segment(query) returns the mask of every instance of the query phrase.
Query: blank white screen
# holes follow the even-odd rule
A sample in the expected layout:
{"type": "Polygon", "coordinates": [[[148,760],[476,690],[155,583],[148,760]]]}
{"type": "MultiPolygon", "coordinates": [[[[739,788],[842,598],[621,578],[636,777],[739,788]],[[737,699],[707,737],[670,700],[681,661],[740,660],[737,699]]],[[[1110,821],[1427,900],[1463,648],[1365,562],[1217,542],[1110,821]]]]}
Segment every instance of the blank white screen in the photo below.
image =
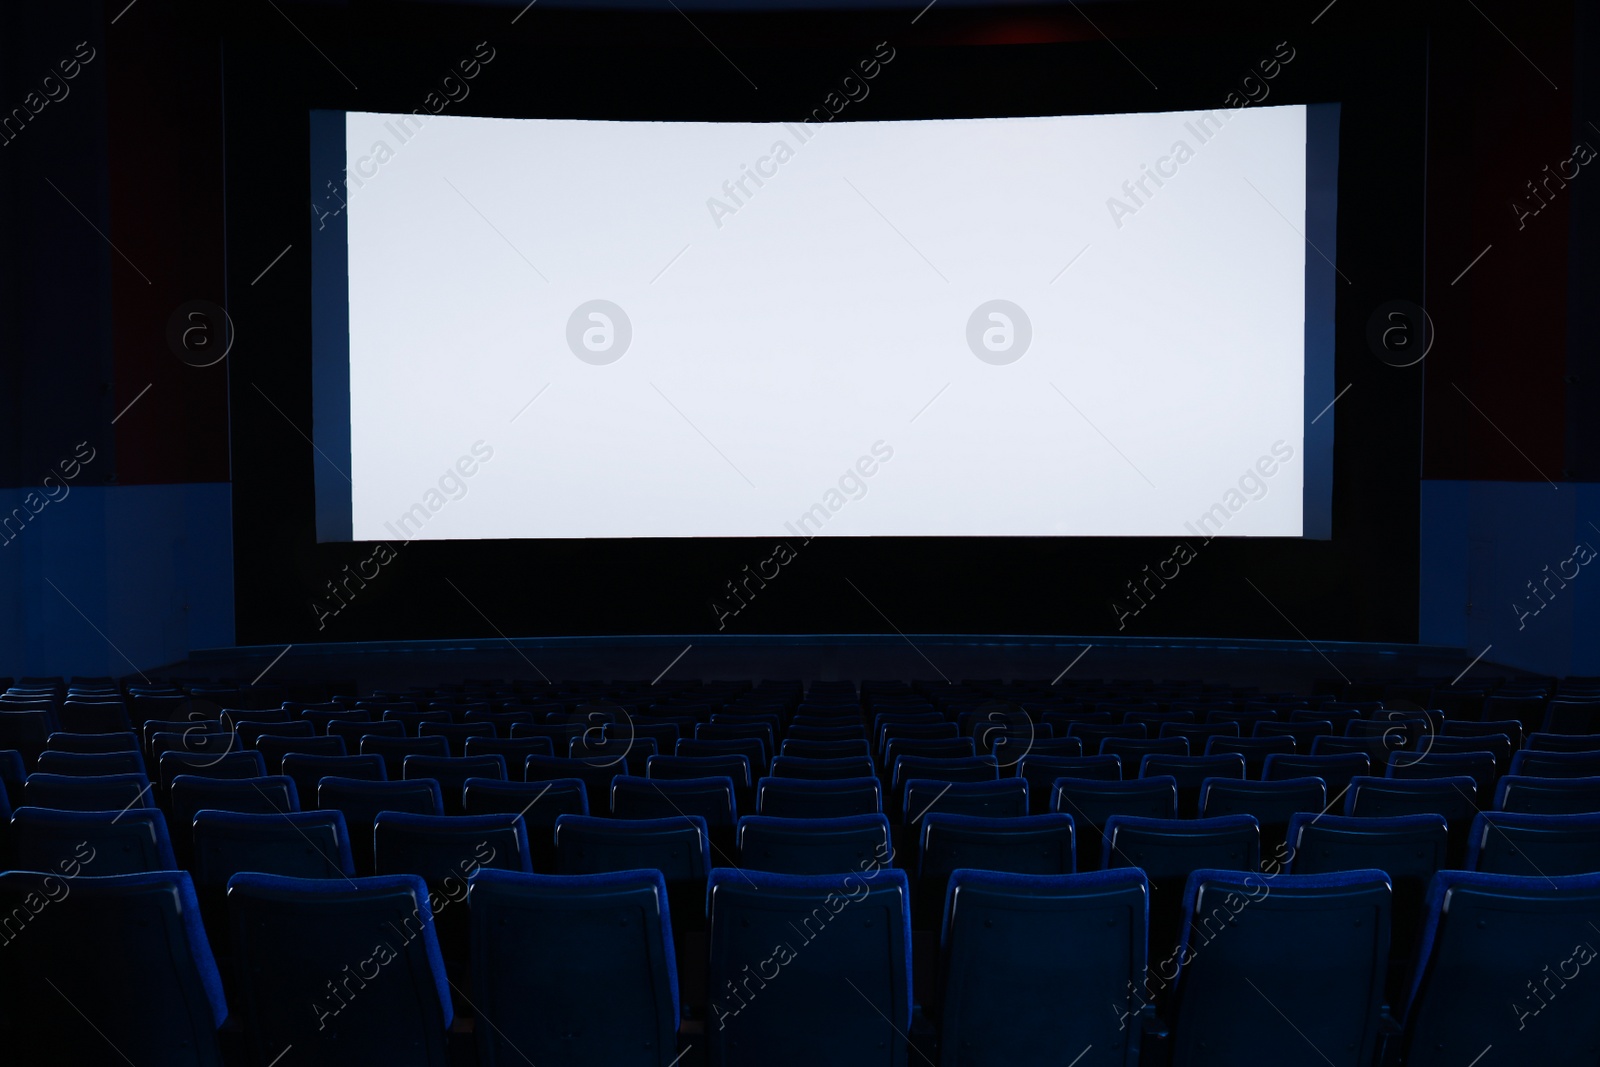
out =
{"type": "Polygon", "coordinates": [[[1305,108],[1299,105],[1199,113],[840,123],[803,130],[780,123],[626,122],[433,116],[401,142],[397,115],[347,114],[352,521],[356,540],[393,539],[396,520],[421,502],[429,518],[405,534],[430,538],[776,536],[819,503],[827,519],[805,530],[829,535],[1179,535],[1220,502],[1225,535],[1300,536],[1304,406],[1305,108]],[[568,350],[568,316],[597,297],[621,306],[632,325],[631,345],[615,363],[592,366],[568,350]],[[983,363],[968,346],[968,317],[997,297],[1021,306],[1031,323],[1031,346],[1010,365],[983,363]],[[437,507],[439,476],[480,440],[494,450],[455,498],[437,507]],[[856,496],[830,490],[877,441],[893,451],[856,496]],[[1292,452],[1253,498],[1238,492],[1240,478],[1279,442],[1292,452]],[[757,165],[770,176],[746,181],[737,206],[723,187],[757,165]],[[780,164],[769,158],[779,142],[793,154],[780,164]],[[714,218],[711,197],[737,210],[714,218]]]}

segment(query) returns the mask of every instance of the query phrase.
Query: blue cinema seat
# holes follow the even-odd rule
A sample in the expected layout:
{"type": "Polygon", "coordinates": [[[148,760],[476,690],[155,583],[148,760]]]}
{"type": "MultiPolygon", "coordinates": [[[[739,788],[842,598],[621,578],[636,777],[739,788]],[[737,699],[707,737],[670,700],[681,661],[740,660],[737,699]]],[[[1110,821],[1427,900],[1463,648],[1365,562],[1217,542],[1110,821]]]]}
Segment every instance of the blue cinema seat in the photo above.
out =
{"type": "Polygon", "coordinates": [[[954,782],[920,779],[908,779],[904,784],[901,818],[909,834],[915,834],[922,819],[931,813],[953,813],[991,818],[1024,817],[1028,815],[1028,783],[1022,779],[1009,777],[990,781],[972,781],[954,782]]]}
{"type": "Polygon", "coordinates": [[[235,997],[249,1054],[257,1064],[270,1064],[290,1047],[297,1063],[332,1066],[362,1063],[415,1067],[449,1067],[446,1036],[454,1017],[452,999],[437,942],[427,886],[419,876],[403,875],[355,879],[303,879],[242,872],[229,881],[227,903],[238,984],[235,997]]]}
{"type": "Polygon", "coordinates": [[[1261,835],[1258,821],[1249,814],[1190,819],[1158,819],[1119,815],[1110,816],[1104,827],[1100,868],[1106,870],[1133,867],[1143,870],[1149,885],[1149,941],[1151,952],[1164,959],[1178,946],[1188,877],[1196,870],[1213,869],[1246,872],[1259,870],[1261,855],[1261,835]]]}
{"type": "Polygon", "coordinates": [[[697,816],[705,820],[707,829],[732,831],[737,819],[737,810],[733,779],[725,777],[682,779],[658,779],[619,774],[611,782],[610,804],[612,814],[619,819],[656,819],[697,816]]]}
{"type": "Polygon", "coordinates": [[[141,755],[136,751],[124,751],[89,753],[67,752],[47,749],[39,755],[36,765],[37,772],[67,775],[99,775],[133,773],[146,774],[147,768],[141,755]]]}
{"type": "Polygon", "coordinates": [[[319,781],[317,808],[338,810],[344,815],[357,871],[364,876],[373,873],[374,825],[379,813],[388,811],[427,815],[443,815],[443,805],[438,783],[430,779],[390,781],[373,781],[329,776],[319,781]]]}
{"type": "Polygon", "coordinates": [[[159,1064],[165,1067],[221,1067],[218,1033],[230,1014],[189,874],[178,871],[64,879],[61,873],[12,872],[0,874],[0,915],[28,917],[20,926],[10,918],[0,934],[5,961],[0,968],[0,1014],[10,1027],[5,1062],[23,1067],[88,1064],[159,1064]]]}
{"type": "Polygon", "coordinates": [[[880,780],[875,777],[855,779],[815,780],[763,777],[757,782],[756,814],[796,818],[833,818],[855,815],[883,813],[880,780]]]}
{"type": "Polygon", "coordinates": [[[1584,985],[1595,962],[1596,927],[1600,927],[1600,874],[1525,877],[1450,870],[1438,873],[1428,891],[1428,916],[1420,951],[1421,961],[1404,1002],[1402,1052],[1406,1067],[1457,1067],[1462,1064],[1502,1062],[1553,1067],[1590,1067],[1600,1056],[1600,1012],[1595,1011],[1595,994],[1584,985]]]}
{"type": "Polygon", "coordinates": [[[13,813],[10,829],[16,870],[59,873],[75,865],[82,873],[96,877],[178,870],[164,814],[153,808],[134,808],[124,811],[70,811],[22,806],[13,813]]]}
{"type": "Polygon", "coordinates": [[[293,780],[304,806],[314,804],[321,779],[328,776],[379,781],[387,780],[387,772],[381,757],[374,755],[329,756],[294,752],[285,754],[278,773],[293,780]]]}
{"type": "Polygon", "coordinates": [[[1328,1063],[1333,1067],[1369,1067],[1376,1047],[1389,949],[1391,891],[1387,875],[1377,869],[1321,875],[1279,875],[1269,880],[1261,874],[1202,870],[1192,873],[1185,895],[1184,933],[1171,1010],[1173,1067],[1230,1064],[1328,1063]]]}
{"type": "Polygon", "coordinates": [[[710,1008],[706,1026],[710,1067],[906,1067],[911,1013],[909,894],[905,872],[893,869],[868,874],[800,876],[720,868],[712,871],[708,893],[710,921],[710,1008]]]}
{"type": "Polygon", "coordinates": [[[923,818],[917,840],[918,848],[913,918],[918,929],[937,929],[942,918],[948,881],[953,872],[962,868],[1032,875],[1052,875],[1074,873],[1076,866],[1075,826],[1072,817],[1062,813],[996,818],[934,811],[923,818]]]}
{"type": "Polygon", "coordinates": [[[117,811],[133,807],[155,807],[152,784],[143,774],[120,774],[92,776],[60,775],[36,772],[28,776],[19,796],[11,796],[13,805],[81,811],[117,811]]]}
{"type": "Polygon", "coordinates": [[[736,841],[742,868],[794,875],[841,874],[872,869],[874,865],[889,866],[893,856],[888,819],[880,813],[813,819],[750,815],[739,819],[736,841]]]}
{"type": "Polygon", "coordinates": [[[1078,872],[1098,869],[1102,853],[1102,837],[1107,820],[1114,815],[1127,815],[1161,819],[1176,819],[1178,815],[1177,781],[1168,775],[1144,778],[1108,781],[1066,777],[1055,780],[1052,789],[1051,811],[1069,814],[1075,821],[1078,872]]]}
{"type": "Polygon", "coordinates": [[[679,993],[666,885],[659,871],[640,870],[578,875],[533,875],[484,869],[472,876],[470,888],[474,1004],[479,1014],[476,1032],[479,1064],[485,1067],[588,1065],[615,1067],[669,1067],[678,1061],[679,993]]]}
{"type": "Polygon", "coordinates": [[[1137,1067],[1140,1053],[1140,987],[1145,985],[1147,888],[1143,873],[1135,869],[1074,874],[1038,875],[959,869],[951,875],[944,914],[939,1005],[941,1067],[1063,1067],[1074,1062],[1137,1067]]]}
{"type": "Polygon", "coordinates": [[[1479,872],[1520,876],[1557,877],[1600,872],[1600,812],[1569,814],[1534,814],[1503,812],[1482,812],[1474,821],[1469,837],[1465,868],[1479,872]]]}

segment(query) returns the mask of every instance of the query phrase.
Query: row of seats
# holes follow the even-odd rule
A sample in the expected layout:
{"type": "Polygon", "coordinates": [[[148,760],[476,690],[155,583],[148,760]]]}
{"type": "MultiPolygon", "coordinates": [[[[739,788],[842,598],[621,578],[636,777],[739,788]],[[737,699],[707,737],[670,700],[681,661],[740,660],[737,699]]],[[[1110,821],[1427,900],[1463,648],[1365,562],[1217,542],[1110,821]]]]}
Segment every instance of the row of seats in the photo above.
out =
{"type": "MultiPolygon", "coordinates": [[[[1270,883],[1381,868],[1388,883],[1390,939],[1380,956],[1379,1027],[1394,1037],[1412,979],[1428,956],[1422,937],[1429,881],[1465,867],[1528,877],[1566,878],[1595,872],[1597,795],[1586,771],[1595,738],[1529,733],[1523,721],[1468,722],[1426,711],[1275,698],[1264,708],[1238,691],[1214,692],[1219,707],[1179,707],[1181,700],[975,705],[976,695],[863,686],[857,696],[729,687],[697,706],[708,689],[680,690],[673,705],[645,706],[617,687],[465,697],[329,701],[325,707],[225,708],[191,719],[139,721],[139,730],[47,734],[39,751],[0,757],[0,779],[22,804],[0,846],[17,848],[17,865],[72,873],[74,885],[117,872],[109,856],[156,875],[187,866],[230,1003],[242,995],[228,883],[257,873],[351,883],[370,876],[420,875],[434,906],[441,970],[458,1001],[452,1012],[481,1039],[489,1013],[472,985],[483,948],[473,945],[466,886],[489,874],[619,875],[635,869],[657,873],[674,947],[681,1051],[694,1063],[706,1044],[691,1040],[749,1006],[705,991],[717,948],[706,944],[706,893],[720,867],[730,876],[842,877],[841,871],[903,871],[912,1057],[926,1050],[946,1062],[987,1062],[984,1048],[940,1042],[940,931],[957,872],[990,870],[1030,879],[1138,874],[1144,879],[1149,967],[1181,959],[1192,926],[1182,911],[1194,869],[1252,872],[1270,883]]],[[[1138,1031],[1158,1054],[1184,1035],[1170,983],[1147,979],[1138,1031]]],[[[777,967],[769,952],[745,978],[777,967]]],[[[1036,1062],[1068,1062],[1057,1048],[1036,1062]]]]}
{"type": "Polygon", "coordinates": [[[1089,1062],[1135,1066],[1153,1046],[1174,1064],[1318,1062],[1364,1067],[1390,1048],[1415,1067],[1459,1067],[1497,1045],[1527,1064],[1593,1064],[1600,1030],[1590,997],[1559,1003],[1593,953],[1589,929],[1600,916],[1600,875],[1544,879],[1445,871],[1428,888],[1423,959],[1395,1016],[1382,1010],[1393,893],[1383,870],[1273,877],[1200,868],[1185,881],[1183,943],[1163,960],[1147,946],[1148,882],[1139,870],[1044,876],[957,870],[945,902],[938,992],[915,1005],[909,960],[909,891],[903,871],[809,876],[714,869],[707,898],[712,1015],[701,1031],[682,1031],[667,886],[656,870],[562,877],[479,869],[466,880],[472,968],[470,988],[447,977],[424,880],[404,875],[338,881],[240,873],[229,882],[228,911],[240,985],[226,995],[188,874],[179,872],[74,879],[21,871],[0,875],[0,910],[22,924],[5,935],[11,964],[0,974],[0,1005],[25,1063],[108,1063],[107,1044],[131,1063],[218,1064],[230,1039],[255,1063],[450,1064],[458,1001],[473,1005],[477,1062],[671,1067],[698,1046],[713,1065],[906,1065],[912,1056],[943,1064],[1048,1065],[1089,1062]]]}

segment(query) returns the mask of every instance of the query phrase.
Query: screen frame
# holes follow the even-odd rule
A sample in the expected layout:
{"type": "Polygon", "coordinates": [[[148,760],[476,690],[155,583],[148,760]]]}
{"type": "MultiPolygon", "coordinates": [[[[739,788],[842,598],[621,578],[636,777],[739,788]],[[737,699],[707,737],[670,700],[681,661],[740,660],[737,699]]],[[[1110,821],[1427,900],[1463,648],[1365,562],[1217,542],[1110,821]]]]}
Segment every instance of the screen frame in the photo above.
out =
{"type": "Polygon", "coordinates": [[[925,632],[1232,636],[1415,640],[1421,375],[1383,366],[1364,347],[1367,315],[1383,301],[1421,296],[1426,37],[1404,26],[1381,38],[1303,44],[1303,26],[1153,36],[1134,47],[1139,66],[1162,70],[1159,95],[1100,39],[1036,44],[898,45],[894,82],[884,79],[858,110],[863,119],[1215,108],[1284,39],[1298,54],[1272,83],[1272,102],[1341,103],[1337,261],[1349,279],[1336,287],[1334,373],[1343,428],[1332,448],[1331,538],[1215,539],[1173,580],[1174,538],[822,538],[790,546],[796,560],[768,579],[777,539],[419,542],[404,546],[317,541],[317,467],[333,463],[310,442],[320,431],[311,340],[322,324],[313,315],[306,190],[312,110],[407,110],[464,56],[482,39],[498,50],[471,89],[474,113],[522,116],[763,120],[804,111],[877,42],[878,22],[863,17],[858,44],[782,44],[756,29],[735,49],[741,65],[763,70],[761,92],[751,92],[716,54],[640,42],[608,43],[604,16],[563,15],[555,33],[512,46],[458,13],[411,9],[380,21],[331,12],[325,32],[369,32],[356,89],[287,37],[232,36],[226,43],[229,309],[240,326],[231,361],[236,625],[240,642],[383,640],[512,634],[925,632]],[[250,287],[261,247],[282,248],[284,233],[297,245],[261,287],[250,287]]]}

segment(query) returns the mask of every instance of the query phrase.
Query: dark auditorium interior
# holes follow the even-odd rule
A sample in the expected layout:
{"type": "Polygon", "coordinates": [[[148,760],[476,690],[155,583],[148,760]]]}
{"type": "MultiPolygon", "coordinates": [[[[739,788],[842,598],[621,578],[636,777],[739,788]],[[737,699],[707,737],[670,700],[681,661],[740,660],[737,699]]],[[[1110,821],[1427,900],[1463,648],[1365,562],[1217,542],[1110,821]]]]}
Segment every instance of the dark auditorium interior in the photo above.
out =
{"type": "Polygon", "coordinates": [[[163,1067],[1600,1067],[1600,774],[1600,360],[1600,6],[1560,0],[4,0],[0,18],[0,1064],[163,1067]]]}

